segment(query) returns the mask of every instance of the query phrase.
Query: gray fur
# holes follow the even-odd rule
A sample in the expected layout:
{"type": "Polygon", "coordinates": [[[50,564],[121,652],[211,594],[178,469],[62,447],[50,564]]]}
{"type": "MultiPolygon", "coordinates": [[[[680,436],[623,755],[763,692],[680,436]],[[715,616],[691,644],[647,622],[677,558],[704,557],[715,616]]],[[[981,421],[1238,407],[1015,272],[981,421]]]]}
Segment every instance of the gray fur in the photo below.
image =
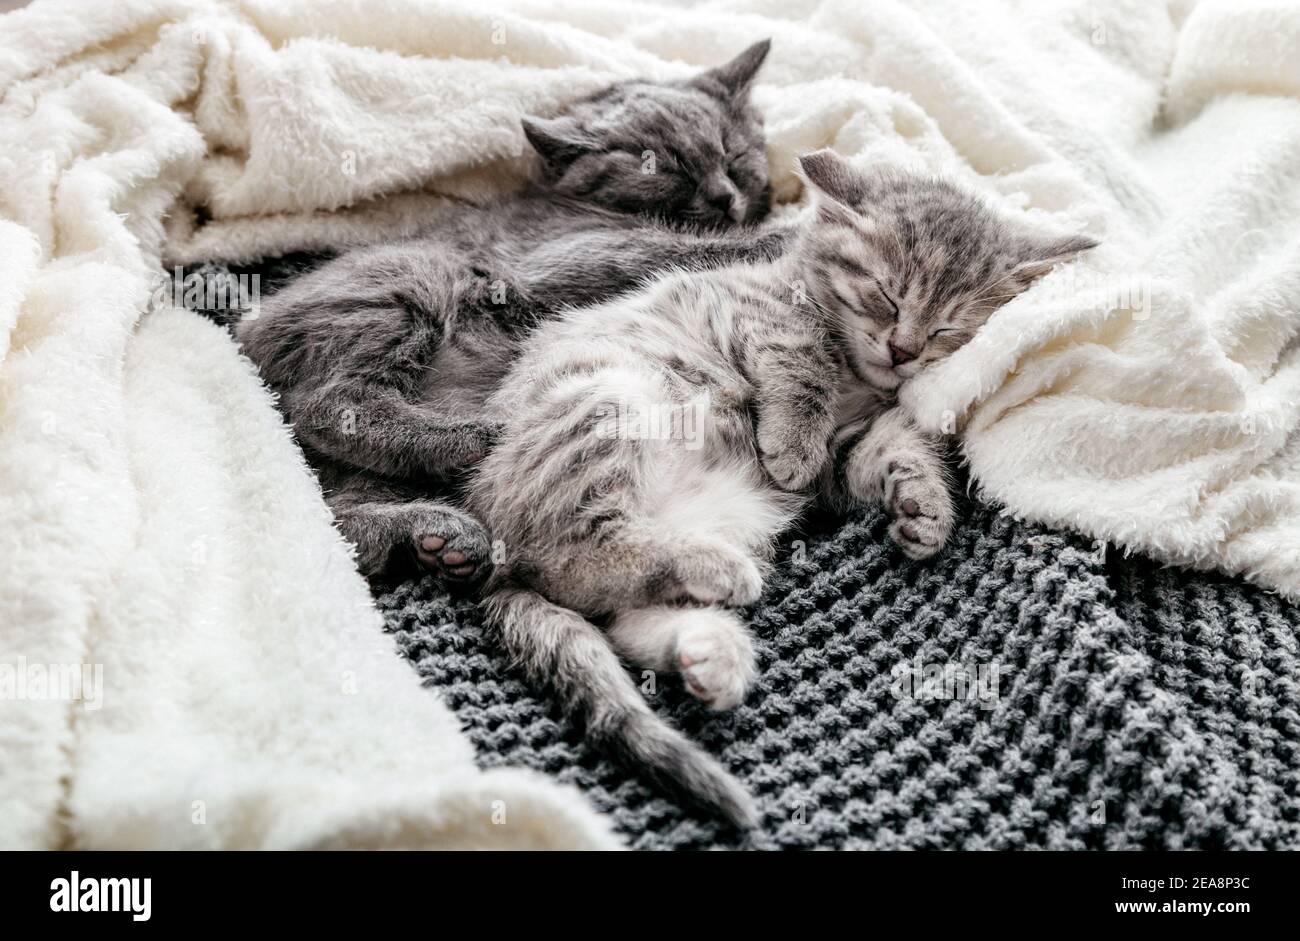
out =
{"type": "Polygon", "coordinates": [[[746,628],[736,611],[758,599],[775,538],[818,493],[838,503],[884,501],[896,520],[891,532],[909,554],[920,557],[939,550],[953,518],[938,451],[894,405],[900,381],[958,348],[997,307],[1067,253],[1092,243],[1042,239],[948,183],[898,171],[860,172],[827,151],[803,159],[805,176],[818,191],[818,207],[785,257],[774,262],[664,275],[638,294],[567,314],[533,334],[486,409],[500,424],[500,435],[471,478],[470,505],[504,544],[507,556],[488,582],[488,609],[510,648],[535,677],[553,683],[599,732],[689,794],[744,824],[752,819],[752,807],[716,763],[680,737],[646,725],[645,704],[618,659],[649,670],[676,669],[692,692],[713,708],[729,708],[741,700],[755,667],[746,628]],[[918,336],[913,360],[892,366],[879,355],[895,335],[918,336]],[[609,623],[604,646],[590,620],[609,623]]]}
{"type": "Polygon", "coordinates": [[[541,176],[554,194],[628,213],[712,227],[758,221],[766,215],[770,202],[762,127],[747,103],[750,86],[768,51],[770,42],[763,40],[743,52],[732,61],[684,83],[667,85],[641,81],[625,82],[569,107],[564,115],[550,120],[525,118],[524,132],[540,157],[541,176]]]}
{"type": "Polygon", "coordinates": [[[451,480],[482,457],[497,431],[481,410],[513,360],[519,345],[537,323],[568,307],[595,303],[631,290],[646,276],[667,268],[702,268],[780,254],[787,235],[748,227],[769,210],[769,188],[760,117],[748,104],[748,88],[769,47],[762,41],[726,65],[681,83],[623,83],[573,105],[559,118],[526,120],[524,129],[540,155],[537,179],[522,192],[482,206],[462,206],[415,239],[354,250],[295,281],[263,304],[259,317],[241,322],[236,335],[280,400],[281,407],[320,476],[343,533],[356,546],[363,573],[372,576],[412,556],[451,583],[476,580],[489,566],[487,533],[460,508],[426,498],[430,490],[451,480]],[[431,540],[445,544],[436,551],[420,551],[431,540]]]}
{"type": "Polygon", "coordinates": [[[1096,245],[1090,238],[1073,235],[1052,235],[1009,224],[972,195],[945,180],[898,171],[859,172],[828,150],[802,157],[801,169],[820,194],[818,213],[826,234],[807,262],[809,281],[824,286],[816,302],[833,324],[850,370],[864,385],[843,394],[878,398],[878,403],[852,401],[839,405],[839,411],[857,418],[841,424],[834,441],[833,476],[824,481],[823,493],[833,505],[855,502],[882,502],[892,518],[890,534],[910,558],[925,559],[941,549],[953,526],[952,504],[941,442],[920,432],[903,411],[889,407],[888,395],[921,370],[964,345],[993,312],[1058,263],[1096,245]]]}

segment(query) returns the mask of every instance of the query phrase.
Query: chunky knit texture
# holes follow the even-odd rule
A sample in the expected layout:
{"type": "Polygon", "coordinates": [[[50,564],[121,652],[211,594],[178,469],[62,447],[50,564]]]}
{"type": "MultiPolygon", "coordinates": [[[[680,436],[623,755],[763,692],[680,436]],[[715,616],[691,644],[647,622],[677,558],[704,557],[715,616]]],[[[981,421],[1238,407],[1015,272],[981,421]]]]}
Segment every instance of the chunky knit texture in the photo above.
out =
{"type": "MultiPolygon", "coordinates": [[[[430,578],[390,586],[376,598],[402,653],[457,714],[487,767],[523,764],[579,785],[637,848],[1054,848],[1067,849],[1300,848],[1300,608],[1267,591],[1226,576],[1167,569],[1145,559],[1100,552],[1084,538],[1017,522],[970,502],[946,550],[928,563],[911,563],[888,541],[884,514],[874,508],[841,524],[812,523],[807,534],[790,538],[765,595],[752,614],[762,674],[742,707],[719,717],[700,708],[673,676],[657,677],[652,699],[664,713],[729,765],[757,797],[765,814],[761,828],[748,837],[674,802],[584,742],[581,727],[507,662],[472,601],[447,597],[430,578]],[[995,702],[900,697],[896,665],[1000,665],[995,702]]],[[[321,259],[303,254],[254,267],[268,293],[321,259]]]]}
{"type": "Polygon", "coordinates": [[[874,509],[836,527],[811,525],[801,547],[793,538],[752,619],[761,662],[761,677],[741,708],[720,717],[697,707],[674,676],[658,677],[652,698],[663,712],[725,761],[758,798],[765,819],[750,837],[677,805],[589,746],[553,700],[507,664],[471,601],[449,599],[428,579],[397,584],[377,599],[400,650],[463,721],[484,765],[527,765],[580,785],[637,848],[920,848],[1187,849],[1300,848],[1300,610],[1263,590],[1225,577],[1168,570],[1140,559],[1106,558],[1082,539],[1017,523],[981,506],[970,506],[948,549],[929,564],[910,563],[887,541],[884,516],[874,509]],[[919,664],[1000,665],[996,700],[909,697],[893,668],[919,664]]]}

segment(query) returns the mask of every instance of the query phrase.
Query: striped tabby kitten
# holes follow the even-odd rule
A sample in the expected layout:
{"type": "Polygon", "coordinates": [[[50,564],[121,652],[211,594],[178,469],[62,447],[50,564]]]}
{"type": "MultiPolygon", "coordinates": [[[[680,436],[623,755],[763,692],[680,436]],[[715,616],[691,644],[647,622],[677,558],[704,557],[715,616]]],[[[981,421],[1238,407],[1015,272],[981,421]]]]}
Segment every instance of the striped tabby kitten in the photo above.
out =
{"type": "Polygon", "coordinates": [[[753,230],[769,209],[769,185],[761,119],[748,102],[749,88],[770,47],[766,40],[690,80],[669,83],[625,82],[576,103],[555,119],[524,119],[525,134],[539,155],[538,179],[524,191],[481,206],[462,206],[416,238],[354,250],[299,278],[266,301],[258,318],[244,320],[236,331],[242,346],[269,384],[318,475],[341,532],[356,547],[358,566],[367,577],[417,562],[449,584],[475,582],[489,565],[490,545],[484,526],[463,510],[431,495],[483,456],[497,428],[481,411],[532,327],[566,307],[600,302],[632,289],[647,275],[669,268],[699,268],[779,255],[787,234],[753,230]]]}
{"type": "Polygon", "coordinates": [[[622,665],[679,672],[690,691],[713,710],[738,705],[756,671],[751,639],[738,610],[758,600],[775,538],[820,491],[841,504],[883,502],[894,521],[891,533],[910,556],[925,557],[940,549],[952,525],[952,507],[939,451],[894,404],[899,384],[964,344],[995,309],[1057,263],[1094,244],[1085,238],[1046,236],[1002,217],[950,183],[897,170],[857,171],[829,150],[802,157],[800,170],[816,192],[817,209],[801,226],[794,247],[778,262],[665,275],[638,294],[566,315],[538,330],[489,404],[503,432],[473,478],[470,501],[511,556],[491,576],[486,604],[507,645],[538,681],[548,681],[587,716],[589,733],[614,745],[670,786],[744,825],[755,820],[751,799],[718,763],[653,714],[622,665]]]}

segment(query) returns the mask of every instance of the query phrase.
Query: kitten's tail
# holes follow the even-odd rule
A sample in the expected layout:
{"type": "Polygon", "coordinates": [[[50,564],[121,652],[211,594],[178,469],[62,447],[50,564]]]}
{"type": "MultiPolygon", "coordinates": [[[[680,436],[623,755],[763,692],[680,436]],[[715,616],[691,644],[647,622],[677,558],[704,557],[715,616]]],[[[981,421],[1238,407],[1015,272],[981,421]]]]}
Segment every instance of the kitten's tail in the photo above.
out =
{"type": "Polygon", "coordinates": [[[757,823],[757,814],[750,795],[719,763],[651,710],[611,646],[596,626],[576,612],[554,604],[526,588],[510,587],[493,592],[485,601],[489,616],[502,632],[507,649],[521,660],[531,678],[554,686],[571,706],[584,711],[589,735],[649,771],[660,784],[699,805],[721,812],[739,826],[749,828],[757,823]]]}

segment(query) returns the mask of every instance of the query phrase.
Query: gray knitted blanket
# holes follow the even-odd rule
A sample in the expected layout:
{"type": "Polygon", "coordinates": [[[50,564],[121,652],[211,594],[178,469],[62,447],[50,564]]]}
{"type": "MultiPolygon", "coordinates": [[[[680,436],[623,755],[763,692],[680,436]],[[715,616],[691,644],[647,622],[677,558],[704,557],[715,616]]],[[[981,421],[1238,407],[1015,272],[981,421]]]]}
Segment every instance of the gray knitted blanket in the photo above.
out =
{"type": "Polygon", "coordinates": [[[1168,570],[1142,559],[1104,558],[1082,539],[1003,519],[988,508],[971,504],[944,554],[927,564],[910,563],[887,541],[883,514],[873,509],[838,526],[811,524],[808,532],[791,538],[767,593],[752,615],[762,675],[744,704],[729,715],[710,715],[671,681],[652,696],[660,710],[725,762],[756,796],[765,815],[760,830],[747,836],[673,802],[584,743],[580,727],[503,659],[473,602],[449,599],[428,579],[400,584],[377,598],[402,653],[459,716],[485,765],[526,765],[580,786],[637,848],[1254,849],[1300,847],[1300,609],[1258,588],[1224,577],[1168,570]]]}

